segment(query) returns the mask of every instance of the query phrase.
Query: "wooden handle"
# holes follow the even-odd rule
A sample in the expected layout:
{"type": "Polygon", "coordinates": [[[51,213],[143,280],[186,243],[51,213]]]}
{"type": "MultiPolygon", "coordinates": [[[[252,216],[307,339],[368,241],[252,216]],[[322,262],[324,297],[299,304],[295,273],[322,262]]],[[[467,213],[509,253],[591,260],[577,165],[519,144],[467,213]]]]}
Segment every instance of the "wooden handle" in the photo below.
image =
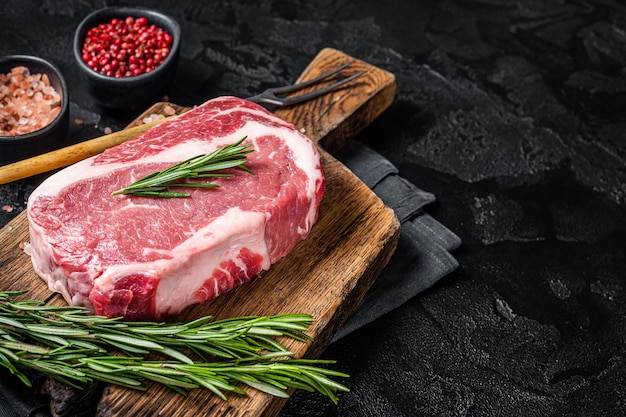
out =
{"type": "Polygon", "coordinates": [[[109,148],[120,144],[135,137],[153,126],[162,123],[170,118],[166,117],[155,121],[116,132],[43,154],[30,158],[0,167],[0,184],[4,184],[68,166],[79,161],[98,154],[109,148]]]}

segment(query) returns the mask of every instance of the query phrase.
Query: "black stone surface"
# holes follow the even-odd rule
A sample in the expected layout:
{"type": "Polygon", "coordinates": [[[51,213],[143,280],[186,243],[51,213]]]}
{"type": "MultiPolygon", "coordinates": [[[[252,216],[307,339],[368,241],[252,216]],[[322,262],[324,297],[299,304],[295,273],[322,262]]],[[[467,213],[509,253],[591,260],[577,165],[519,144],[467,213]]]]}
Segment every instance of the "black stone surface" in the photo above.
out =
{"type": "MultiPolygon", "coordinates": [[[[177,76],[167,96],[177,104],[192,105],[221,94],[248,96],[267,87],[292,82],[322,47],[333,47],[395,73],[399,89],[393,106],[356,139],[383,154],[398,167],[402,176],[438,198],[427,211],[460,236],[464,244],[454,252],[460,267],[433,287],[382,317],[331,345],[323,356],[338,360],[338,367],[352,376],[344,382],[352,389],[335,406],[319,395],[298,392],[287,404],[280,416],[626,416],[626,299],[626,234],[626,6],[613,0],[440,0],[334,1],[275,0],[194,2],[179,0],[132,3],[156,8],[175,16],[183,28],[184,43],[177,76]]],[[[0,1],[0,54],[27,53],[51,59],[61,67],[71,88],[71,120],[81,118],[85,124],[72,126],[71,142],[97,136],[107,128],[120,129],[137,114],[106,112],[96,107],[81,87],[71,53],[72,32],[82,17],[97,8],[127,1],[0,1]]],[[[0,186],[0,204],[13,206],[13,212],[0,211],[2,226],[24,208],[26,196],[41,178],[0,186]]]]}

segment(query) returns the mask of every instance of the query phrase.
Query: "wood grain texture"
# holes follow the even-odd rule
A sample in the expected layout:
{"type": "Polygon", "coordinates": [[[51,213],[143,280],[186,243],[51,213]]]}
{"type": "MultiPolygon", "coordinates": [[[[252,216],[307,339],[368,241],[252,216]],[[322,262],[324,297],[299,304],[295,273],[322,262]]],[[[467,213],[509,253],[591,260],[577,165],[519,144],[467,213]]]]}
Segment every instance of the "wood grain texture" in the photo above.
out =
{"type": "MultiPolygon", "coordinates": [[[[352,173],[325,150],[321,149],[324,168],[327,178],[327,190],[320,207],[320,216],[307,239],[299,243],[292,252],[259,277],[209,302],[188,308],[180,315],[179,320],[188,320],[209,314],[219,319],[243,315],[266,315],[296,313],[308,313],[316,318],[309,332],[314,339],[307,343],[288,341],[287,346],[299,357],[315,358],[326,348],[336,330],[354,309],[392,255],[399,235],[399,224],[393,212],[352,173]]],[[[392,102],[395,91],[394,75],[358,60],[354,70],[367,70],[355,84],[308,103],[277,111],[278,115],[292,122],[316,142],[338,149],[353,135],[364,128],[392,102]]],[[[114,386],[106,387],[97,412],[100,417],[123,416],[152,416],[157,415],[186,417],[209,416],[276,416],[286,400],[251,390],[249,397],[233,396],[226,403],[205,390],[195,390],[185,398],[157,384],[149,384],[147,393],[114,386]]],[[[3,289],[30,289],[29,297],[62,304],[61,296],[51,295],[46,286],[33,272],[28,258],[19,247],[20,242],[28,241],[28,227],[24,212],[0,231],[0,281],[3,289]]],[[[301,79],[309,79],[351,58],[333,49],[324,49],[304,72],[301,79]]],[[[166,105],[182,113],[188,109],[168,103],[157,103],[137,119],[150,114],[162,114],[166,105]]],[[[341,371],[341,363],[335,366],[341,371]]]]}

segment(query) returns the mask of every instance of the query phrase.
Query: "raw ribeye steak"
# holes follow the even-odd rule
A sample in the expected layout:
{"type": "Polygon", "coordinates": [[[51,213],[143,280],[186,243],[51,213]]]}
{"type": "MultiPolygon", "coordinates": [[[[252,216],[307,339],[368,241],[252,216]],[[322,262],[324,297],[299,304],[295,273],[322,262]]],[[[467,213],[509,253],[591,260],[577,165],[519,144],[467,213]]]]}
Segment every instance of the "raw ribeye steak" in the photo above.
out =
{"type": "Polygon", "coordinates": [[[209,300],[251,279],[290,252],[296,244],[307,236],[318,216],[318,209],[326,184],[319,153],[315,144],[291,125],[256,104],[234,97],[221,97],[209,101],[172,120],[152,128],[136,138],[62,170],[48,178],[29,196],[28,209],[31,256],[35,271],[45,280],[52,291],[61,293],[69,304],[85,306],[97,314],[134,320],[159,319],[177,314],[189,305],[209,300]],[[117,190],[152,172],[159,171],[186,159],[235,142],[245,136],[254,149],[246,164],[255,175],[232,168],[233,177],[213,180],[220,188],[184,188],[192,196],[185,198],[161,198],[111,195],[117,190]]]}

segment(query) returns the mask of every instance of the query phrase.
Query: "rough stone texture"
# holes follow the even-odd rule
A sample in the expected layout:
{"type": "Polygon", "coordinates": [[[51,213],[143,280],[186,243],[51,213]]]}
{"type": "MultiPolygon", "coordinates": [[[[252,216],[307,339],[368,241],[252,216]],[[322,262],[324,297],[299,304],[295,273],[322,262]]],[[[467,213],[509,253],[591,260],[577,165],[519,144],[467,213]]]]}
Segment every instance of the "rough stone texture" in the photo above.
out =
{"type": "MultiPolygon", "coordinates": [[[[338,367],[349,374],[350,393],[342,395],[338,407],[315,394],[297,393],[282,412],[281,417],[312,416],[626,416],[626,302],[625,297],[626,221],[626,7],[616,0],[535,1],[531,0],[396,0],[378,1],[280,0],[193,2],[189,1],[134,1],[169,12],[181,22],[185,39],[177,78],[168,95],[177,104],[192,105],[219,94],[250,95],[268,86],[291,82],[321,48],[331,46],[396,73],[399,91],[394,105],[358,138],[390,159],[400,170],[401,175],[438,197],[430,213],[462,238],[463,246],[455,252],[460,268],[428,291],[369,325],[331,345],[323,356],[338,360],[338,367]]],[[[0,54],[30,53],[54,59],[70,81],[73,119],[81,116],[87,123],[73,126],[72,140],[96,136],[107,126],[118,130],[136,115],[106,113],[95,107],[78,82],[70,47],[74,27],[86,13],[113,1],[0,1],[0,54]]],[[[13,213],[0,212],[2,225],[24,208],[24,198],[40,178],[0,187],[1,204],[12,204],[13,213]]]]}

